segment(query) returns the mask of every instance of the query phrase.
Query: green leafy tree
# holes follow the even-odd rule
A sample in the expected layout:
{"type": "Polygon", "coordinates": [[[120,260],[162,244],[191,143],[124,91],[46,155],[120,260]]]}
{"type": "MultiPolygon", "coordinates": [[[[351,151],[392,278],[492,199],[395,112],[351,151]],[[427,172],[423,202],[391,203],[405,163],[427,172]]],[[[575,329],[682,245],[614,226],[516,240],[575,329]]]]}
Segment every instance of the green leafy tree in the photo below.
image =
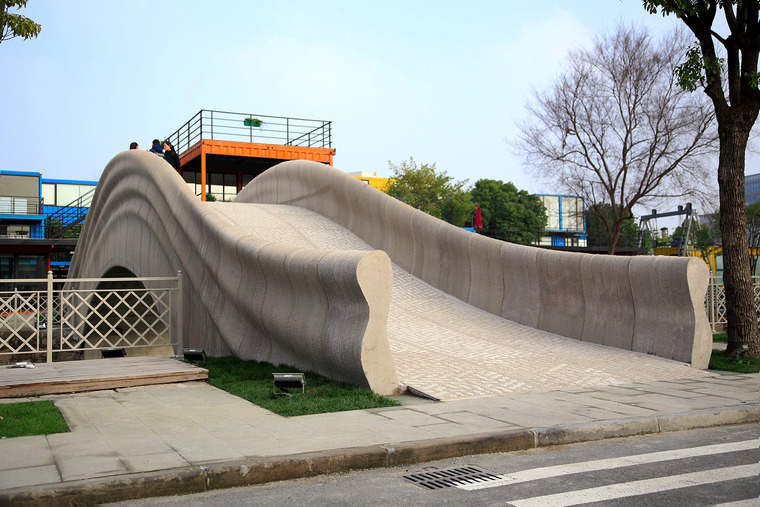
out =
{"type": "Polygon", "coordinates": [[[751,356],[760,357],[760,335],[754,299],[754,289],[750,269],[744,182],[745,160],[748,139],[760,111],[760,98],[758,64],[760,53],[760,2],[748,0],[643,0],[644,7],[652,14],[673,15],[680,19],[697,39],[677,71],[680,86],[688,90],[702,89],[712,102],[716,117],[720,142],[718,172],[720,207],[720,225],[722,240],[728,342],[727,351],[747,344],[751,356]],[[720,10],[724,18],[727,33],[718,33],[719,28],[714,26],[720,10]]]}
{"type": "MultiPolygon", "coordinates": [[[[612,206],[606,203],[601,203],[590,206],[586,213],[586,229],[588,237],[588,246],[593,247],[609,247],[614,238],[614,217],[612,206]]],[[[637,242],[638,227],[632,214],[630,214],[623,219],[616,245],[618,247],[635,247],[637,242]]]]}
{"type": "Polygon", "coordinates": [[[702,258],[708,265],[712,274],[716,273],[716,266],[712,265],[710,253],[711,248],[717,244],[713,228],[708,224],[703,223],[696,230],[694,242],[694,248],[699,251],[702,258]]]}
{"type": "Polygon", "coordinates": [[[499,180],[481,179],[475,183],[474,187],[471,191],[473,202],[481,206],[483,226],[481,233],[506,241],[528,245],[533,244],[538,241],[547,225],[547,215],[543,204],[537,196],[524,190],[518,190],[514,184],[510,182],[504,183],[499,180]]]}
{"type": "Polygon", "coordinates": [[[73,239],[79,238],[84,223],[79,223],[73,226],[66,228],[60,218],[54,218],[46,223],[45,231],[46,237],[50,238],[73,239]]]}
{"type": "Polygon", "coordinates": [[[671,235],[672,240],[676,240],[680,243],[685,242],[687,246],[693,246],[699,225],[694,217],[685,219],[680,225],[678,225],[671,235]],[[684,239],[684,235],[688,229],[689,233],[689,237],[684,239]],[[691,226],[689,229],[689,220],[691,222],[691,226]]]}
{"type": "Polygon", "coordinates": [[[435,162],[431,165],[425,164],[418,166],[412,157],[408,162],[403,160],[398,166],[389,162],[389,167],[392,171],[391,182],[385,190],[387,194],[398,199],[407,204],[430,215],[448,222],[461,228],[472,215],[477,207],[472,202],[470,195],[466,186],[468,180],[456,181],[444,171],[436,172],[435,162]]]}
{"type": "Polygon", "coordinates": [[[652,231],[649,229],[645,228],[640,230],[641,238],[636,246],[641,246],[642,248],[646,248],[649,254],[653,254],[656,243],[656,238],[653,238],[652,231]]]}
{"type": "Polygon", "coordinates": [[[32,20],[22,15],[10,12],[11,7],[17,10],[26,7],[28,0],[0,0],[0,42],[6,41],[19,36],[26,40],[33,37],[37,37],[41,31],[41,26],[32,20]]]}
{"type": "Polygon", "coordinates": [[[712,223],[708,217],[709,223],[705,223],[699,224],[696,218],[691,217],[684,220],[674,231],[671,236],[674,240],[678,240],[679,243],[684,242],[687,249],[695,250],[699,252],[701,258],[707,263],[710,268],[711,272],[715,273],[715,266],[712,265],[709,253],[711,248],[716,244],[715,228],[712,225],[712,223]],[[691,225],[688,238],[683,237],[689,225],[689,220],[691,221],[691,225]]]}

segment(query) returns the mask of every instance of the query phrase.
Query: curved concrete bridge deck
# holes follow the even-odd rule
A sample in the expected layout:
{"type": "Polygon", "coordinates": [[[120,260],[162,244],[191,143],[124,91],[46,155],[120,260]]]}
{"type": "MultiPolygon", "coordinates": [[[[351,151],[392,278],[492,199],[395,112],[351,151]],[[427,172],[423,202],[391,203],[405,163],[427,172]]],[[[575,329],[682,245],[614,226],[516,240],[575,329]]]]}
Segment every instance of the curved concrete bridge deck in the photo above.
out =
{"type": "MultiPolygon", "coordinates": [[[[388,321],[388,340],[400,382],[436,399],[453,399],[467,397],[576,388],[580,389],[598,385],[621,384],[704,376],[703,372],[682,364],[648,355],[573,340],[518,324],[473,307],[433,287],[393,265],[393,285],[388,321]]],[[[310,210],[286,205],[227,203],[208,203],[223,224],[240,228],[242,233],[285,242],[297,246],[330,250],[373,250],[370,246],[342,226],[310,210]]]]}
{"type": "Polygon", "coordinates": [[[168,165],[153,154],[126,152],[116,156],[103,174],[72,265],[72,276],[98,277],[124,268],[140,276],[164,276],[182,268],[186,278],[185,315],[189,315],[185,342],[219,356],[224,354],[290,364],[391,394],[400,384],[435,398],[450,399],[520,392],[545,391],[705,376],[710,334],[701,304],[707,277],[696,259],[618,259],[551,252],[499,242],[461,231],[410,208],[327,166],[305,162],[282,163],[255,180],[231,203],[200,203],[168,165]]]}

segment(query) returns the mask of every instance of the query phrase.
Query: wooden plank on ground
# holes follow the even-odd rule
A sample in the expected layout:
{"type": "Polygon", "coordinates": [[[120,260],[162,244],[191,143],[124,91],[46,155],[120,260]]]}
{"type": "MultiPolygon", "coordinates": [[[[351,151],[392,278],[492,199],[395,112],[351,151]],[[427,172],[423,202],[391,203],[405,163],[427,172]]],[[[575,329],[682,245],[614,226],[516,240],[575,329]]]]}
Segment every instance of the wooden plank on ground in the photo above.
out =
{"type": "Polygon", "coordinates": [[[141,357],[99,359],[36,364],[34,369],[20,368],[0,368],[0,398],[35,395],[67,393],[179,382],[208,380],[208,370],[168,357],[147,356],[141,357]]]}

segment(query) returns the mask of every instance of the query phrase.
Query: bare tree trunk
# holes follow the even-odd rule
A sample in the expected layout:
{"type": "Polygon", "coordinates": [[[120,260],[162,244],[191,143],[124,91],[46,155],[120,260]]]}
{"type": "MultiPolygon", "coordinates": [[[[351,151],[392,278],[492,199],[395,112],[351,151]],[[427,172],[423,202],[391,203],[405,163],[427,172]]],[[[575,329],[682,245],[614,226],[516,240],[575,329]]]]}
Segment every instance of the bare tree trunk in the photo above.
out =
{"type": "Polygon", "coordinates": [[[719,126],[720,146],[718,177],[720,200],[720,224],[724,265],[723,278],[726,294],[726,302],[728,343],[727,350],[731,351],[743,344],[749,345],[749,355],[760,357],[760,335],[754,299],[754,290],[750,271],[748,235],[745,201],[744,176],[746,147],[750,128],[742,124],[741,115],[732,115],[734,121],[725,121],[719,126]]]}
{"type": "Polygon", "coordinates": [[[622,227],[622,225],[618,225],[616,217],[613,217],[613,220],[615,220],[615,224],[613,225],[613,229],[610,234],[609,242],[608,247],[608,255],[614,255],[616,251],[616,246],[619,240],[620,236],[620,230],[622,227]]]}

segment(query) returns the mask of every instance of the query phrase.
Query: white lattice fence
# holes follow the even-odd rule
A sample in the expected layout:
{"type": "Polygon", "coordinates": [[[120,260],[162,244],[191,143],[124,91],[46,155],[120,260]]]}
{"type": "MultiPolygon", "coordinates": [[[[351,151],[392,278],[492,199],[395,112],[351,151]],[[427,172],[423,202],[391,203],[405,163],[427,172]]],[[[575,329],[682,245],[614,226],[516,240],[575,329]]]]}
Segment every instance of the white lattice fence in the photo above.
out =
{"type": "Polygon", "coordinates": [[[43,312],[46,307],[46,302],[39,292],[15,291],[0,294],[0,351],[8,350],[12,353],[32,353],[37,351],[41,348],[40,329],[44,324],[43,312]]]}
{"type": "Polygon", "coordinates": [[[51,273],[45,280],[0,280],[3,287],[17,285],[29,290],[0,291],[0,357],[11,355],[45,353],[50,362],[54,353],[92,350],[117,347],[126,349],[160,347],[170,347],[177,352],[181,351],[182,324],[181,319],[181,273],[175,278],[116,278],[53,280],[51,273]],[[63,288],[54,289],[54,284],[62,286],[65,281],[63,288]]]}
{"type": "MultiPolygon", "coordinates": [[[[726,304],[725,289],[721,280],[711,275],[705,300],[705,304],[709,322],[710,322],[713,332],[717,332],[719,327],[723,326],[727,323],[726,316],[726,304]]],[[[760,277],[753,277],[755,304],[756,311],[760,311],[760,277]]]]}

